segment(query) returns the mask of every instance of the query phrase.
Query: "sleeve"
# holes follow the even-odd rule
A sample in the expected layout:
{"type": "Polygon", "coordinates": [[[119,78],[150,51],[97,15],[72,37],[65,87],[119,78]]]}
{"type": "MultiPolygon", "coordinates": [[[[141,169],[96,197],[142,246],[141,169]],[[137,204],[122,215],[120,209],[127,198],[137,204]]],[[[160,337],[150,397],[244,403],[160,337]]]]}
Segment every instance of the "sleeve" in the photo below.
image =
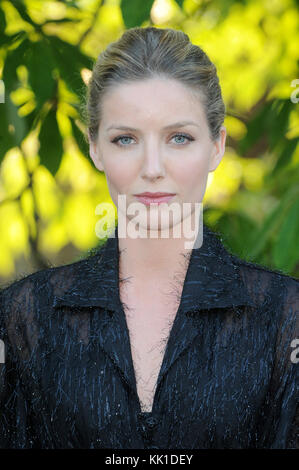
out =
{"type": "Polygon", "coordinates": [[[299,449],[298,436],[298,421],[299,417],[298,402],[298,372],[299,350],[299,331],[298,324],[299,302],[299,281],[293,278],[284,277],[284,286],[280,285],[280,292],[283,299],[282,304],[278,301],[278,305],[282,305],[277,338],[275,354],[275,362],[272,377],[272,385],[270,406],[271,428],[273,432],[270,448],[277,449],[299,449]]]}
{"type": "Polygon", "coordinates": [[[16,351],[18,347],[18,330],[17,326],[14,322],[14,317],[10,312],[8,313],[10,302],[6,302],[7,306],[4,307],[3,298],[3,291],[0,291],[0,338],[1,342],[0,373],[0,449],[13,449],[32,448],[34,443],[31,434],[31,430],[28,409],[28,403],[25,397],[20,374],[20,366],[16,351]]]}

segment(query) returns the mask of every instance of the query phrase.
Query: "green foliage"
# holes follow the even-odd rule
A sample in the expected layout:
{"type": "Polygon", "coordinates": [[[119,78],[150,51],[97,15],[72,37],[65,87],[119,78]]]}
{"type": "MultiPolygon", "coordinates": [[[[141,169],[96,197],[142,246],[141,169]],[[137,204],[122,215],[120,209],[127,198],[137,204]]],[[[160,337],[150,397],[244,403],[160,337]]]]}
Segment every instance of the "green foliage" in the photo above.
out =
{"type": "Polygon", "coordinates": [[[36,98],[36,110],[39,111],[43,106],[46,101],[51,99],[55,96],[56,86],[56,81],[53,75],[53,72],[56,64],[53,56],[52,49],[47,41],[43,39],[30,45],[26,51],[26,64],[29,74],[29,82],[36,98]]]}
{"type": "MultiPolygon", "coordinates": [[[[51,111],[46,116],[42,123],[43,115],[42,108],[48,103],[57,102],[57,89],[59,77],[65,81],[70,91],[80,97],[86,88],[79,71],[84,67],[88,69],[92,67],[93,60],[84,54],[75,46],[55,36],[41,34],[39,41],[32,41],[24,32],[13,35],[11,40],[2,33],[0,40],[1,45],[10,45],[18,42],[16,47],[8,49],[3,70],[3,79],[6,89],[6,102],[4,106],[3,119],[1,123],[0,146],[0,162],[11,147],[19,146],[29,132],[41,124],[40,139],[40,156],[43,164],[55,175],[62,155],[62,137],[59,131],[56,119],[56,113],[51,111]],[[9,96],[10,92],[18,88],[19,84],[19,79],[17,75],[17,68],[22,64],[26,65],[28,72],[28,81],[35,97],[35,110],[24,118],[19,117],[17,106],[13,104],[9,96]],[[54,74],[58,71],[58,77],[54,74]]],[[[37,25],[30,18],[24,6],[18,2],[13,2],[21,16],[32,25],[37,25]]],[[[5,15],[0,9],[0,21],[5,25],[5,15]]],[[[41,33],[40,25],[37,30],[41,33]]]]}
{"type": "Polygon", "coordinates": [[[50,170],[52,174],[55,174],[60,164],[63,152],[63,148],[62,139],[58,126],[56,116],[56,111],[53,106],[47,114],[42,123],[39,135],[39,139],[40,145],[39,154],[41,159],[41,163],[46,166],[50,170]],[[55,145],[52,145],[54,141],[55,145]]]}
{"type": "Polygon", "coordinates": [[[0,12],[0,32],[4,31],[6,27],[6,19],[3,11],[1,9],[0,12]]]}
{"type": "Polygon", "coordinates": [[[81,52],[77,47],[66,42],[55,36],[48,36],[49,44],[56,62],[56,66],[59,71],[60,76],[65,82],[71,91],[76,95],[81,96],[81,94],[85,89],[85,85],[80,74],[80,70],[85,67],[91,70],[93,62],[92,59],[81,52]]]}
{"type": "Polygon", "coordinates": [[[121,8],[122,14],[126,28],[130,28],[135,27],[141,25],[144,21],[148,20],[153,3],[154,0],[121,0],[121,8]]]}
{"type": "Polygon", "coordinates": [[[88,147],[85,137],[83,133],[74,120],[75,119],[71,119],[72,131],[77,144],[79,148],[83,155],[87,155],[89,150],[88,147]]]}
{"type": "Polygon", "coordinates": [[[299,257],[299,245],[298,241],[299,227],[299,193],[296,198],[290,206],[287,214],[281,226],[281,229],[278,235],[276,244],[274,245],[273,254],[275,265],[283,271],[292,272],[299,257]]]}
{"type": "Polygon", "coordinates": [[[183,6],[184,0],[176,0],[177,3],[180,7],[181,9],[183,6]]]}
{"type": "MultiPolygon", "coordinates": [[[[211,44],[211,52],[207,51],[213,61],[213,54],[219,59],[223,85],[229,95],[228,116],[232,116],[246,128],[241,137],[228,135],[228,145],[242,161],[262,161],[266,168],[261,187],[248,188],[243,181],[225,204],[207,203],[203,219],[214,229],[221,232],[228,248],[241,257],[299,277],[299,196],[298,119],[295,115],[296,106],[286,92],[271,93],[273,87],[283,80],[290,82],[295,78],[295,66],[288,75],[285,57],[288,53],[294,64],[299,63],[291,43],[294,39],[288,33],[288,26],[299,22],[299,14],[295,12],[298,1],[276,4],[276,17],[269,8],[269,1],[253,2],[249,0],[204,2],[189,0],[174,0],[180,9],[174,7],[178,19],[166,21],[162,26],[182,29],[204,49],[211,44]],[[267,41],[271,35],[271,48],[266,41],[265,59],[273,54],[273,63],[278,63],[278,69],[267,71],[261,92],[245,110],[234,97],[235,84],[242,83],[242,92],[249,95],[255,71],[248,73],[247,83],[238,81],[251,53],[251,66],[254,70],[257,59],[256,50],[263,47],[262,37],[267,41]],[[252,34],[246,41],[256,45],[243,51],[238,49],[244,38],[238,35],[238,11],[251,23],[245,34],[252,34]],[[235,36],[236,51],[228,49],[225,43],[217,43],[217,37],[226,31],[228,40],[235,36]],[[212,28],[215,43],[209,40],[209,32],[212,28]],[[282,39],[281,24],[285,24],[285,38],[282,39]]],[[[34,3],[13,0],[0,3],[0,76],[5,84],[5,102],[0,105],[0,163],[11,148],[21,149],[25,140],[34,130],[39,142],[38,154],[41,164],[55,177],[60,166],[66,144],[65,136],[69,133],[82,155],[88,158],[88,147],[83,133],[84,125],[80,112],[80,103],[86,87],[81,74],[83,69],[91,71],[97,54],[111,41],[120,36],[122,25],[116,26],[117,8],[126,28],[153,23],[151,15],[154,0],[119,0],[119,7],[114,7],[112,2],[100,0],[93,2],[95,12],[90,14],[90,25],[86,20],[87,15],[76,1],[57,2],[57,11],[65,8],[64,13],[36,20],[34,3]],[[12,96],[19,89],[25,90],[24,98],[19,102],[12,96]],[[18,18],[20,27],[11,28],[12,11],[18,18]],[[68,131],[62,132],[58,116],[62,116],[68,131]],[[96,16],[103,13],[106,23],[100,23],[96,16]]],[[[30,245],[37,251],[37,242],[30,245]]]]}

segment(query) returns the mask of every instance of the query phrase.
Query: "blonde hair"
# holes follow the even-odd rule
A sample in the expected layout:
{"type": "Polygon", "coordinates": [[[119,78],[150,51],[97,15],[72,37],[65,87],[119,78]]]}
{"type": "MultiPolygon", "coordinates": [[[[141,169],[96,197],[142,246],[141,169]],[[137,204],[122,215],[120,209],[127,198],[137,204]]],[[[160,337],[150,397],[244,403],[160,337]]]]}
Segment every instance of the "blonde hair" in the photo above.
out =
{"type": "Polygon", "coordinates": [[[125,31],[118,41],[110,43],[104,51],[100,53],[94,65],[91,77],[88,84],[82,111],[88,132],[92,141],[97,141],[99,125],[101,120],[101,107],[103,95],[110,89],[118,84],[158,77],[175,79],[189,87],[199,95],[205,111],[211,139],[216,140],[220,135],[220,128],[223,123],[225,115],[225,107],[215,65],[210,60],[205,52],[198,46],[191,43],[188,36],[184,32],[168,28],[162,29],[154,27],[135,27],[125,31]]]}

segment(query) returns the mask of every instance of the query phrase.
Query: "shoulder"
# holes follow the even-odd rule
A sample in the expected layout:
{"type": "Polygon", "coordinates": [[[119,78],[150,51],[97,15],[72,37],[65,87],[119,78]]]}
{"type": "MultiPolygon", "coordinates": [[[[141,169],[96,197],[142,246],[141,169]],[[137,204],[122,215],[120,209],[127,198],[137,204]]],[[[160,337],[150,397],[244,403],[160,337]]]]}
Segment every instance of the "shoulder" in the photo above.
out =
{"type": "Polygon", "coordinates": [[[96,253],[92,253],[72,263],[46,268],[24,276],[20,276],[15,281],[8,283],[0,289],[0,310],[2,319],[12,315],[13,311],[14,320],[19,320],[27,316],[33,311],[39,311],[47,308],[52,302],[53,295],[58,295],[61,291],[65,292],[72,287],[74,280],[80,276],[84,276],[84,271],[88,270],[89,266],[93,264],[96,257],[96,253]]]}
{"type": "Polygon", "coordinates": [[[298,319],[299,307],[299,280],[278,270],[272,269],[262,265],[244,260],[232,255],[233,262],[238,266],[240,276],[250,296],[261,312],[269,312],[273,319],[276,317],[282,328],[287,324],[291,325],[292,332],[299,337],[299,323],[298,319]]]}
{"type": "Polygon", "coordinates": [[[249,295],[254,304],[258,305],[272,303],[278,306],[282,304],[288,304],[292,303],[294,307],[298,312],[299,284],[299,279],[296,278],[278,269],[270,268],[264,265],[247,260],[236,255],[229,249],[227,241],[223,235],[219,232],[214,232],[205,226],[206,233],[213,242],[212,246],[216,253],[224,254],[224,256],[218,256],[218,263],[221,262],[222,258],[226,259],[227,263],[232,264],[238,273],[244,285],[244,288],[249,295]]]}
{"type": "Polygon", "coordinates": [[[276,292],[276,294],[283,293],[298,295],[299,283],[299,279],[296,278],[278,269],[270,268],[264,265],[247,260],[236,255],[228,247],[228,243],[226,238],[221,232],[213,231],[208,227],[204,225],[204,229],[209,239],[209,243],[213,251],[217,254],[219,263],[223,259],[228,263],[234,265],[249,291],[253,296],[259,294],[261,299],[265,293],[265,295],[273,293],[273,288],[276,292]],[[280,287],[278,291],[276,289],[280,287]]]}
{"type": "Polygon", "coordinates": [[[55,296],[59,296],[70,290],[80,277],[84,278],[84,271],[94,262],[93,256],[68,264],[44,269],[22,277],[16,280],[0,290],[0,340],[5,346],[7,358],[16,358],[21,364],[25,360],[35,358],[37,349],[48,350],[48,344],[52,336],[57,334],[57,329],[61,328],[61,318],[53,307],[55,296]]]}
{"type": "Polygon", "coordinates": [[[289,275],[277,269],[272,269],[266,266],[245,260],[233,255],[231,255],[233,262],[239,267],[239,271],[248,286],[257,291],[261,289],[263,290],[268,286],[269,288],[274,287],[281,287],[280,291],[275,293],[279,294],[284,288],[290,294],[299,294],[299,279],[289,275]]]}

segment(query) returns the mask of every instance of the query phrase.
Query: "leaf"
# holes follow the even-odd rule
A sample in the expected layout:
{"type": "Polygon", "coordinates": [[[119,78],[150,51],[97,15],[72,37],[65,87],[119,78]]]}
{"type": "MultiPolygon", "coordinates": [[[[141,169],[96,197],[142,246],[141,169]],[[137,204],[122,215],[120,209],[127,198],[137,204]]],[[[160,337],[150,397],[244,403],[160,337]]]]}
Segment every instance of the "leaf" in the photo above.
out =
{"type": "Polygon", "coordinates": [[[278,159],[275,166],[272,171],[272,175],[276,174],[276,173],[284,167],[288,165],[292,158],[294,152],[298,143],[298,138],[295,138],[290,140],[284,139],[284,146],[278,159]]]}
{"type": "Polygon", "coordinates": [[[35,94],[38,110],[42,107],[47,100],[54,97],[56,85],[56,81],[53,77],[53,71],[55,67],[55,61],[54,61],[51,49],[45,41],[40,41],[31,44],[31,46],[27,52],[27,66],[29,74],[28,79],[32,89],[35,94]]]}
{"type": "Polygon", "coordinates": [[[10,0],[10,2],[16,9],[23,20],[29,23],[33,26],[35,26],[33,27],[40,26],[34,22],[30,17],[27,12],[27,9],[24,3],[25,2],[23,2],[19,0],[10,0]]]}
{"type": "Polygon", "coordinates": [[[139,26],[145,21],[149,19],[151,10],[154,0],[121,0],[121,9],[124,22],[127,29],[134,27],[139,26]]]}
{"type": "Polygon", "coordinates": [[[254,260],[262,251],[269,240],[273,233],[277,232],[288,210],[290,205],[298,198],[299,194],[299,188],[296,186],[291,186],[289,191],[281,198],[280,202],[276,208],[269,214],[266,220],[261,229],[256,232],[248,251],[250,254],[250,258],[254,260]]]}
{"type": "Polygon", "coordinates": [[[273,149],[277,143],[279,139],[281,139],[286,133],[289,121],[289,117],[290,113],[294,106],[290,99],[283,100],[275,100],[273,104],[273,110],[268,117],[272,117],[271,124],[269,127],[269,131],[270,149],[273,149]]]}
{"type": "Polygon", "coordinates": [[[0,129],[0,163],[5,155],[7,151],[16,146],[20,145],[21,143],[28,133],[30,129],[29,127],[31,118],[27,117],[23,117],[19,116],[18,112],[18,108],[11,100],[10,95],[6,90],[5,97],[5,102],[0,105],[1,114],[0,129]]]}
{"type": "Polygon", "coordinates": [[[267,128],[267,122],[269,119],[270,112],[273,101],[267,103],[260,109],[256,115],[247,125],[247,132],[243,139],[240,140],[238,146],[238,153],[244,155],[250,148],[254,144],[255,144],[265,131],[267,128]]]}
{"type": "Polygon", "coordinates": [[[14,127],[13,136],[13,146],[19,146],[25,137],[27,129],[26,124],[23,118],[18,115],[18,108],[11,100],[9,93],[6,93],[5,104],[5,110],[7,118],[7,122],[14,127]]]}
{"type": "Polygon", "coordinates": [[[62,18],[60,19],[49,19],[45,21],[44,22],[41,26],[43,26],[47,24],[56,23],[65,23],[69,22],[74,23],[78,23],[82,21],[81,19],[67,18],[62,18]]]}
{"type": "Polygon", "coordinates": [[[86,86],[82,79],[80,72],[81,68],[85,68],[92,69],[93,65],[93,61],[91,58],[80,52],[79,48],[63,41],[59,38],[54,36],[48,36],[51,46],[54,58],[58,67],[61,76],[71,90],[77,95],[81,96],[85,90],[86,86]]]}
{"type": "Polygon", "coordinates": [[[36,127],[40,113],[37,113],[36,110],[33,110],[32,112],[23,117],[23,118],[26,123],[27,130],[27,134],[28,134],[36,127]]]}
{"type": "Polygon", "coordinates": [[[3,110],[4,104],[0,104],[1,115],[0,130],[0,164],[3,159],[7,151],[14,146],[14,140],[13,133],[9,131],[9,124],[7,118],[7,112],[3,110]]]}
{"type": "Polygon", "coordinates": [[[245,154],[263,135],[267,135],[269,142],[269,149],[273,150],[280,140],[284,140],[284,136],[287,130],[290,112],[293,108],[293,103],[288,99],[285,100],[281,99],[275,99],[263,105],[256,115],[247,125],[247,133],[243,139],[239,143],[238,148],[239,154],[245,154]]]}
{"type": "Polygon", "coordinates": [[[2,35],[0,31],[0,46],[4,46],[6,45],[10,46],[20,39],[22,40],[25,38],[26,34],[25,32],[18,32],[10,36],[3,34],[2,35]]]}
{"type": "Polygon", "coordinates": [[[298,241],[299,227],[299,199],[293,203],[293,204],[290,208],[286,217],[281,227],[278,238],[277,242],[274,246],[273,253],[273,257],[275,264],[277,268],[290,273],[297,263],[299,259],[299,245],[298,241]]]}
{"type": "Polygon", "coordinates": [[[223,244],[233,253],[242,258],[247,258],[248,252],[247,248],[251,241],[255,230],[256,230],[256,226],[252,220],[247,217],[245,213],[223,213],[214,225],[215,225],[214,229],[218,232],[218,231],[223,234],[228,234],[227,243],[224,236],[223,239],[223,244]]]}
{"type": "Polygon", "coordinates": [[[73,119],[69,119],[71,120],[72,129],[74,137],[79,148],[83,155],[88,156],[89,154],[89,148],[84,136],[84,135],[79,127],[78,127],[73,119]]]}
{"type": "Polygon", "coordinates": [[[0,7],[0,34],[3,34],[5,30],[6,26],[6,18],[4,13],[2,9],[0,7]]]}
{"type": "Polygon", "coordinates": [[[183,7],[184,0],[175,0],[177,4],[178,4],[180,8],[184,8],[183,7]]]}
{"type": "Polygon", "coordinates": [[[26,51],[31,47],[31,42],[27,39],[25,39],[13,50],[8,51],[5,61],[3,71],[3,80],[5,84],[5,88],[10,91],[15,89],[18,87],[19,83],[18,77],[16,71],[19,65],[24,64],[25,60],[26,51]]]}
{"type": "Polygon", "coordinates": [[[56,117],[56,113],[55,108],[51,108],[44,120],[41,127],[39,135],[39,140],[40,144],[39,155],[41,160],[41,164],[48,168],[51,173],[52,173],[54,177],[60,165],[63,152],[63,148],[62,139],[59,129],[56,117]]]}

